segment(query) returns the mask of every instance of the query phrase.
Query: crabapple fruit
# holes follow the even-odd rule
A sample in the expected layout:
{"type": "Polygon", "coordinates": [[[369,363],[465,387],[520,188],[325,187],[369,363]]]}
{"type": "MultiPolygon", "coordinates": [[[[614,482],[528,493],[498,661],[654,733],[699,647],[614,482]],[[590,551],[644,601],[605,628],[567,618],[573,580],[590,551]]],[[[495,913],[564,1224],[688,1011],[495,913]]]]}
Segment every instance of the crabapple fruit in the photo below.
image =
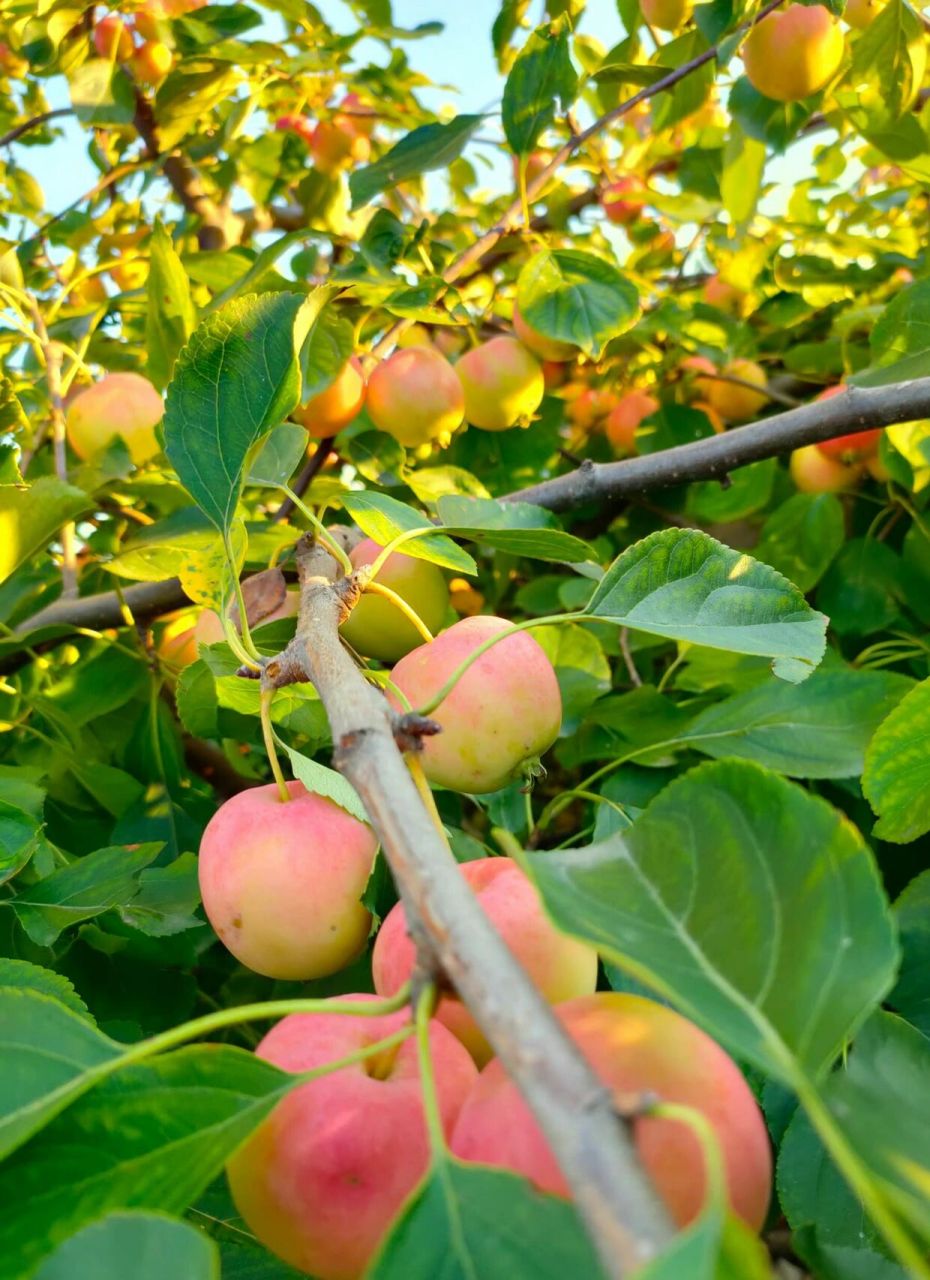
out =
{"type": "Polygon", "coordinates": [[[503,431],[518,425],[527,425],[542,401],[545,390],[545,382],[540,362],[516,337],[498,336],[474,348],[461,357],[454,369],[464,390],[465,420],[473,426],[490,431],[503,431]]]}
{"type": "Polygon", "coordinates": [[[464,415],[464,392],[452,366],[435,348],[417,346],[398,350],[376,367],[369,377],[367,403],[368,413],[376,427],[391,435],[404,446],[415,447],[436,439],[447,439],[462,423],[464,415]]]}
{"type": "Polygon", "coordinates": [[[607,417],[605,423],[606,436],[617,453],[627,455],[636,453],[636,431],[644,419],[659,410],[661,404],[652,396],[639,390],[632,390],[621,397],[607,417]]]}
{"type": "Polygon", "coordinates": [[[844,54],[845,40],[837,21],[824,5],[791,3],[785,9],[773,11],[752,27],[742,46],[741,55],[749,82],[760,94],[775,101],[788,102],[803,100],[824,87],[838,70],[844,54]]]}
{"type": "MultiPolygon", "coordinates": [[[[517,864],[507,857],[491,857],[460,864],[459,872],[475,894],[486,915],[541,993],[550,1003],[559,1003],[572,997],[592,993],[596,987],[598,962],[596,950],[563,934],[549,921],[534,885],[517,864]]],[[[371,961],[376,993],[391,997],[412,975],[416,957],[415,946],[409,935],[403,903],[397,903],[385,919],[376,939],[371,961]]],[[[455,994],[443,994],[434,1015],[464,1044],[480,1066],[489,1061],[493,1051],[467,1009],[455,994]]]]}
{"type": "Polygon", "coordinates": [[[208,919],[222,942],[243,965],[269,977],[304,981],[335,973],[362,952],[368,936],[371,917],[361,901],[374,861],[378,843],[370,828],[324,796],[306,790],[299,781],[288,782],[289,801],[283,802],[275,784],[250,789],[233,796],[218,809],[205,829],[200,846],[199,875],[202,900],[208,919]]]}
{"type": "MultiPolygon", "coordinates": [[[[690,1107],[705,1117],[718,1141],[732,1211],[757,1231],[764,1223],[771,1189],[772,1158],[765,1122],[750,1089],[736,1064],[708,1035],[672,1009],[635,994],[599,993],[573,999],[555,1009],[558,1017],[599,1078],[613,1094],[622,1112],[636,1095],[657,1095],[658,1100],[690,1107]]],[[[505,1168],[529,1178],[540,1190],[567,1197],[566,1182],[532,1114],[496,1058],[485,1067],[461,1111],[452,1139],[452,1151],[461,1158],[505,1168]]],[[[707,1183],[704,1154],[695,1133],[681,1121],[642,1115],[631,1122],[637,1155],[678,1227],[692,1222],[701,1211],[707,1183]]]]}
{"type": "MultiPolygon", "coordinates": [[[[362,595],[341,627],[341,635],[360,654],[386,662],[395,662],[423,642],[421,634],[414,625],[390,599],[371,592],[362,595]]],[[[440,569],[430,562],[394,551],[378,572],[377,582],[390,589],[404,600],[418,615],[431,632],[439,631],[445,621],[449,600],[449,591],[440,569]]],[[[371,539],[366,539],[355,546],[349,555],[355,569],[373,563],[383,548],[371,539]]]]}
{"type": "Polygon", "coordinates": [[[528,633],[515,630],[512,623],[498,617],[483,615],[462,619],[431,641],[412,650],[393,668],[392,681],[416,709],[437,694],[460,664],[488,639],[512,631],[479,656],[430,715],[442,726],[442,733],[425,739],[421,758],[425,774],[431,783],[473,795],[497,791],[521,774],[522,768],[553,745],[561,725],[561,697],[555,672],[543,649],[528,633]]]}
{"type": "MultiPolygon", "coordinates": [[[[429,1170],[430,1155],[416,1045],[412,1038],[299,1085],[284,1097],[227,1162],[227,1175],[233,1200],[251,1230],[280,1259],[320,1280],[359,1280],[407,1198],[429,1170]]],[[[367,1017],[328,1012],[289,1015],[259,1042],[256,1055],[292,1074],[322,1068],[389,1037],[409,1020],[409,1010],[367,1017]]],[[[429,1044],[441,1124],[448,1137],[478,1072],[468,1054],[447,1029],[434,1020],[429,1025],[429,1044]]],[[[367,1002],[375,997],[360,995],[341,999],[367,1002]]]]}
{"type": "Polygon", "coordinates": [[[66,416],[66,434],[72,449],[83,460],[91,459],[119,437],[123,439],[134,462],[138,465],[153,457],[160,450],[154,427],[163,418],[164,406],[161,395],[145,377],[133,372],[109,373],[102,379],[79,393],[69,405],[66,416]]]}
{"type": "Polygon", "coordinates": [[[293,411],[291,417],[306,429],[312,438],[321,439],[332,437],[354,420],[364,405],[366,390],[364,375],[359,360],[353,356],[343,366],[330,385],[293,411]]]}

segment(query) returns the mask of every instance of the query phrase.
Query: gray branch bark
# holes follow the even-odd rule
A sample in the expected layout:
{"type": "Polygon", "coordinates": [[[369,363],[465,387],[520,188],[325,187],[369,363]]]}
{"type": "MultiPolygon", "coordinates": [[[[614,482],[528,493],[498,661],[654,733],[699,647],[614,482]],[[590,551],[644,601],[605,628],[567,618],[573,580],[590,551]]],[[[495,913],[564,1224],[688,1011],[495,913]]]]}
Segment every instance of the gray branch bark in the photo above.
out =
{"type": "Polygon", "coordinates": [[[335,561],[305,535],[298,549],[301,601],[296,637],[282,655],[266,664],[265,679],[280,686],[301,675],[314,683],[329,717],[337,765],[360,794],[399,888],[420,953],[455,986],[538,1119],[563,1170],[608,1277],[625,1277],[657,1254],[672,1235],[668,1220],[634,1153],[626,1123],[616,1113],[611,1098],[570,1041],[555,1016],[490,923],[460,875],[454,859],[427,812],[395,741],[393,716],[385,698],[366,681],[341,644],[337,630],[346,610],[335,561]]]}
{"type": "Polygon", "coordinates": [[[592,502],[603,504],[696,480],[722,478],[742,466],[840,436],[930,417],[930,377],[870,389],[847,387],[844,393],[781,413],[754,424],[736,428],[711,437],[658,452],[600,465],[586,460],[576,470],[507,495],[505,501],[529,501],[556,512],[592,502]]]}

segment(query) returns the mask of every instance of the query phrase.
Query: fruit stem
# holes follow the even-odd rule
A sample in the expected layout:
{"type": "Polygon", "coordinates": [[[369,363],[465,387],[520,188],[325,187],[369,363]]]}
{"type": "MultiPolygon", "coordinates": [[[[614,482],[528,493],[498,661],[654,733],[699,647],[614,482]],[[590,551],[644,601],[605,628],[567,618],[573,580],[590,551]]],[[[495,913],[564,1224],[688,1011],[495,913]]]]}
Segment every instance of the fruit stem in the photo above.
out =
{"type": "Polygon", "coordinates": [[[417,789],[435,827],[443,840],[447,844],[447,838],[444,826],[427,779],[419,756],[413,753],[407,753],[404,757],[417,789]]]}
{"type": "Polygon", "coordinates": [[[375,1017],[393,1013],[404,1007],[410,997],[409,983],[391,997],[369,1001],[340,1001],[329,998],[298,998],[264,1002],[218,1010],[165,1031],[128,1047],[126,1053],[103,1064],[102,1075],[118,1067],[140,1061],[211,1033],[246,1021],[282,1018],[294,1014],[312,1013],[343,1014],[348,1016],[375,1017]]]}
{"type": "Polygon", "coordinates": [[[266,751],[273,776],[278,789],[280,800],[286,804],[290,799],[290,795],[277,755],[271,721],[271,707],[275,691],[273,687],[263,687],[260,694],[260,714],[262,734],[266,751]]]}
{"type": "Polygon", "coordinates": [[[394,1048],[408,1039],[414,1032],[413,1026],[409,1024],[381,1040],[364,1045],[345,1056],[299,1074],[295,1078],[297,1083],[304,1083],[363,1061],[371,1057],[394,1048]]]}
{"type": "Polygon", "coordinates": [[[432,633],[413,608],[399,595],[390,588],[376,582],[369,581],[364,587],[364,591],[379,595],[388,600],[403,613],[426,643],[430,643],[434,638],[432,633]]]}
{"type": "Polygon", "coordinates": [[[428,983],[421,991],[416,1004],[415,1019],[424,1116],[431,1149],[434,1156],[446,1157],[447,1149],[441,1113],[438,1100],[431,1056],[429,1031],[430,1021],[436,1002],[436,988],[434,983],[428,983]]]}
{"type": "Polygon", "coordinates": [[[804,1078],[793,1081],[797,1095],[810,1120],[835,1164],[872,1221],[909,1275],[916,1280],[930,1280],[930,1269],[921,1251],[897,1217],[868,1170],[848,1141],[815,1087],[804,1078]]]}
{"type": "Polygon", "coordinates": [[[369,582],[375,579],[387,560],[399,547],[405,543],[430,534],[443,533],[441,527],[427,525],[420,528],[403,531],[387,543],[379,553],[369,568],[369,582]]]}
{"type": "Polygon", "coordinates": [[[726,1210],[728,1197],[725,1169],[719,1144],[714,1130],[704,1114],[695,1108],[676,1103],[658,1101],[644,1108],[644,1113],[651,1117],[672,1121],[686,1125],[692,1132],[701,1147],[706,1181],[705,1206],[716,1205],[726,1210]]]}
{"type": "Polygon", "coordinates": [[[325,547],[341,566],[346,576],[351,575],[354,571],[354,567],[348,555],[343,548],[329,533],[321,521],[289,486],[280,484],[279,488],[308,521],[313,529],[318,541],[325,547]]]}
{"type": "Polygon", "coordinates": [[[525,621],[490,636],[468,655],[452,673],[443,686],[421,707],[417,709],[418,714],[427,716],[437,709],[475,661],[496,644],[515,633],[536,627],[583,621],[589,616],[582,612],[576,612],[542,617],[525,621]]]}

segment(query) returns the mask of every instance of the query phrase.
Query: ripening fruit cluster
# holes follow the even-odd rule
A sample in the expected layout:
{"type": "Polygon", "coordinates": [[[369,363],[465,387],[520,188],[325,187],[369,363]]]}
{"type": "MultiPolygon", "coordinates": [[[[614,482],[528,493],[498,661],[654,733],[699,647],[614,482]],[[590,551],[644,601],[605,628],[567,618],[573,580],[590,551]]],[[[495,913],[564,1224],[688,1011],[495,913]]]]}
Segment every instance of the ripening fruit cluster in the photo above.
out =
{"type": "Polygon", "coordinates": [[[174,57],[172,50],[165,40],[167,20],[203,6],[208,0],[149,0],[142,8],[131,16],[108,15],[97,21],[93,31],[93,45],[98,56],[124,66],[140,85],[157,86],[172,68],[174,57]]]}
{"type": "MultiPolygon", "coordinates": [[[[227,1173],[234,1202],[249,1228],[279,1258],[319,1280],[360,1280],[409,1196],[428,1173],[430,1155],[422,1102],[422,1084],[414,1042],[407,1039],[294,1088],[227,1163],[227,1173]]],[[[644,1094],[695,1110],[707,1123],[719,1147],[726,1190],[733,1211],[754,1230],[763,1225],[771,1189],[771,1154],[764,1119],[738,1067],[714,1041],[676,1012],[641,996],[588,992],[555,1006],[559,1020],[621,1109],[630,1096],[644,1094]]],[[[441,1014],[429,1023],[429,1050],[441,1128],[456,1157],[518,1173],[544,1192],[567,1198],[569,1193],[557,1163],[531,1112],[495,1057],[480,1069],[441,1014]]],[[[364,1017],[326,1011],[288,1016],[267,1034],[255,1051],[259,1057],[290,1073],[307,1072],[378,1044],[410,1022],[408,1011],[364,1017]]],[[[685,1227],[700,1214],[708,1183],[703,1150],[693,1131],[680,1121],[643,1115],[632,1123],[636,1151],[676,1226],[685,1227]]],[[[504,859],[490,860],[501,865],[495,884],[520,873],[504,859]]],[[[371,1002],[373,996],[357,995],[350,1001],[371,1002]]]]}

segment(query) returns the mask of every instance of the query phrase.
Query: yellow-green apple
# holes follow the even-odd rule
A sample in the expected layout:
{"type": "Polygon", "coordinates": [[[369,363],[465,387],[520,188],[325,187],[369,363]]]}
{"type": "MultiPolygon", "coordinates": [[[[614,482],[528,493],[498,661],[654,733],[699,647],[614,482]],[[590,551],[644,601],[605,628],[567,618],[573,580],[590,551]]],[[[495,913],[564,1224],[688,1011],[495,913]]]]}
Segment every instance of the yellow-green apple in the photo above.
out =
{"type": "MultiPolygon", "coordinates": [[[[757,1231],[764,1222],[771,1189],[771,1153],[765,1123],[748,1084],[734,1062],[709,1036],[673,1010],[638,995],[599,993],[570,1000],[556,1009],[560,1020],[593,1069],[614,1096],[622,1114],[639,1095],[692,1108],[707,1120],[719,1144],[732,1211],[757,1231]]],[[[452,1139],[452,1150],[459,1158],[509,1169],[530,1179],[540,1190],[567,1197],[566,1182],[532,1114],[496,1058],[485,1067],[460,1114],[452,1139]]],[[[701,1211],[707,1183],[703,1150],[693,1131],[682,1121],[644,1116],[631,1121],[637,1155],[678,1227],[692,1222],[701,1211]]]]}
{"type": "MultiPolygon", "coordinates": [[[[506,857],[492,857],[460,864],[459,871],[495,928],[543,996],[552,1004],[595,991],[598,962],[596,950],[559,932],[549,920],[535,887],[516,863],[506,857]]],[[[404,907],[400,902],[388,914],[377,936],[372,958],[372,970],[376,993],[391,996],[412,976],[416,957],[415,947],[409,935],[404,907]]],[[[493,1051],[465,1005],[452,993],[443,995],[434,1015],[464,1044],[480,1066],[489,1061],[493,1051]]]]}
{"type": "MultiPolygon", "coordinates": [[[[423,642],[422,636],[415,626],[391,600],[370,591],[362,595],[341,627],[341,634],[358,653],[387,662],[395,662],[423,642]]],[[[449,602],[449,591],[440,569],[433,563],[394,551],[379,570],[376,581],[402,598],[418,615],[431,633],[438,631],[445,621],[449,602]]],[[[372,564],[383,548],[371,539],[365,539],[351,550],[350,558],[355,569],[372,564]]]]}
{"type": "Polygon", "coordinates": [[[119,437],[123,439],[134,462],[141,465],[160,451],[154,428],[163,416],[164,406],[161,395],[144,376],[131,372],[110,373],[77,395],[68,407],[66,415],[66,431],[68,440],[75,453],[83,460],[91,459],[119,437]]]}
{"type": "MultiPolygon", "coordinates": [[[[265,1246],[286,1263],[321,1280],[360,1280],[401,1207],[428,1171],[431,1150],[425,1126],[421,1082],[415,1041],[409,1038],[398,1045],[296,1086],[274,1109],[229,1160],[226,1170],[233,1199],[249,1228],[265,1246]]],[[[287,1072],[300,1073],[320,1068],[375,1044],[402,1029],[410,1016],[406,1010],[391,1015],[357,1016],[328,1012],[291,1015],[275,1026],[258,1045],[256,1055],[287,1072]]],[[[442,1127],[448,1136],[477,1074],[473,1061],[454,1036],[435,1020],[429,1025],[429,1045],[442,1127]]],[[[368,1001],[375,997],[359,995],[341,1000],[368,1001]]]]}
{"type": "Polygon", "coordinates": [[[464,415],[464,395],[461,384],[452,366],[435,348],[417,346],[398,350],[376,367],[369,377],[367,403],[368,413],[375,425],[407,447],[416,447],[434,440],[446,441],[462,423],[464,415]]]}
{"type": "Polygon", "coordinates": [[[204,909],[218,937],[241,963],[259,973],[279,979],[306,980],[327,976],[344,967],[364,949],[371,918],[360,900],[368,882],[378,844],[372,830],[328,798],[306,790],[299,781],[286,784],[290,799],[284,803],[275,784],[259,787],[235,795],[218,809],[204,831],[199,853],[199,880],[204,909]]]}
{"type": "Polygon", "coordinates": [[[735,359],[723,367],[722,374],[740,380],[739,384],[720,379],[695,379],[695,386],[702,384],[701,390],[704,399],[725,421],[742,421],[756,415],[768,401],[766,373],[759,365],[749,359],[735,359]]]}
{"type": "Polygon", "coordinates": [[[677,31],[691,18],[692,6],[691,0],[640,0],[640,6],[643,17],[648,24],[661,30],[672,32],[677,31]]]}
{"type": "Polygon", "coordinates": [[[825,6],[791,3],[784,8],[773,11],[752,27],[740,50],[748,80],[758,92],[775,101],[790,102],[805,99],[824,87],[835,75],[843,59],[845,40],[837,21],[825,6]]]}
{"type": "Polygon", "coordinates": [[[534,355],[516,338],[501,335],[481,344],[463,355],[454,368],[463,389],[465,418],[468,423],[484,430],[501,431],[520,425],[527,425],[543,400],[545,383],[541,365],[534,355]]]}
{"type": "Polygon", "coordinates": [[[166,43],[158,40],[151,40],[143,43],[130,59],[130,66],[135,79],[145,85],[157,85],[170,72],[173,62],[173,53],[166,43]]]}
{"type": "Polygon", "coordinates": [[[561,698],[555,672],[543,649],[527,632],[514,630],[513,624],[499,617],[484,615],[462,619],[430,642],[412,650],[393,668],[392,681],[414,708],[422,706],[440,691],[462,662],[489,639],[512,631],[477,658],[430,715],[442,726],[442,732],[425,740],[421,758],[426,777],[434,784],[469,794],[489,793],[505,787],[554,743],[561,725],[561,698]]]}
{"type": "Polygon", "coordinates": [[[333,436],[354,420],[364,405],[366,390],[364,375],[359,360],[353,356],[345,364],[328,387],[312,397],[292,412],[291,417],[306,429],[311,436],[317,439],[325,439],[333,436]]]}

